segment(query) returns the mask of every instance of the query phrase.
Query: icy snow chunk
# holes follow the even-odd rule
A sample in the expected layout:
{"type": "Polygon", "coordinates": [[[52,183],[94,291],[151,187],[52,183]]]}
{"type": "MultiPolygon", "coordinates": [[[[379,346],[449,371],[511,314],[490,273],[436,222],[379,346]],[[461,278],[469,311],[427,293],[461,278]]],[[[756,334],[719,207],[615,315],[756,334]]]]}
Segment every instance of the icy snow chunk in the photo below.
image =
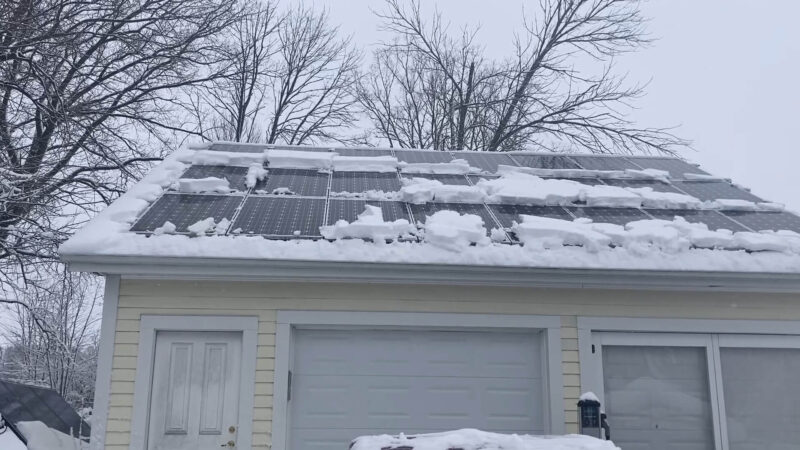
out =
{"type": "Polygon", "coordinates": [[[656,169],[649,168],[647,169],[640,170],[634,169],[624,169],[625,176],[633,179],[658,180],[669,184],[670,172],[656,169]]]}
{"type": "Polygon", "coordinates": [[[527,215],[521,215],[522,223],[513,222],[512,229],[517,238],[527,247],[550,249],[567,245],[582,246],[593,253],[604,247],[608,247],[611,243],[611,238],[604,234],[593,230],[591,222],[578,220],[574,221],[527,215]]]}
{"type": "Polygon", "coordinates": [[[585,199],[587,206],[608,207],[620,207],[637,208],[642,205],[642,198],[635,193],[631,192],[624,188],[613,186],[603,185],[585,186],[585,199]]]}
{"type": "Polygon", "coordinates": [[[672,192],[663,192],[655,191],[650,187],[644,187],[640,188],[626,188],[627,190],[640,196],[642,204],[645,208],[666,209],[701,209],[704,205],[702,201],[692,196],[684,194],[672,192]]]}
{"type": "Polygon", "coordinates": [[[749,251],[764,251],[787,252],[792,251],[792,246],[790,242],[782,236],[775,233],[738,232],[737,232],[733,234],[734,246],[749,251]]]}
{"type": "Polygon", "coordinates": [[[258,181],[262,181],[268,175],[268,171],[265,169],[261,163],[253,163],[248,167],[248,171],[246,175],[246,186],[251,189],[255,187],[258,181]]]}
{"type": "Polygon", "coordinates": [[[734,211],[754,211],[759,209],[757,204],[750,201],[738,199],[717,199],[709,203],[709,209],[716,209],[734,211]]]}
{"type": "Polygon", "coordinates": [[[170,234],[175,234],[176,230],[176,225],[169,221],[166,221],[162,226],[158,227],[153,230],[153,234],[159,236],[157,235],[170,234]]]}
{"type": "Polygon", "coordinates": [[[379,172],[385,173],[389,172],[394,172],[397,170],[398,162],[396,158],[391,156],[335,156],[333,159],[333,171],[379,172]]]}
{"type": "Polygon", "coordinates": [[[228,193],[232,190],[229,185],[229,181],[226,179],[214,177],[206,177],[208,178],[194,179],[179,179],[177,188],[178,192],[191,193],[216,192],[221,193],[228,193]]]}
{"type": "Polygon", "coordinates": [[[400,199],[406,202],[417,204],[421,204],[429,202],[450,203],[482,203],[485,198],[485,194],[483,190],[475,186],[456,185],[444,184],[437,180],[433,180],[422,178],[402,179],[403,186],[400,192],[400,199]]]}
{"type": "Polygon", "coordinates": [[[285,187],[280,187],[273,189],[271,192],[272,195],[295,195],[297,194],[290,189],[291,188],[285,187]]]}
{"type": "Polygon", "coordinates": [[[319,169],[320,170],[330,170],[333,166],[333,158],[339,155],[334,152],[315,152],[305,151],[283,150],[270,149],[265,151],[266,158],[269,168],[319,169]]]}
{"type": "Polygon", "coordinates": [[[373,450],[403,448],[409,448],[415,450],[448,450],[452,449],[473,450],[621,450],[610,441],[605,441],[589,436],[573,434],[562,436],[540,436],[490,433],[474,429],[463,429],[439,433],[423,434],[406,436],[402,434],[398,436],[385,435],[363,436],[356,438],[351,445],[351,450],[373,450]]]}
{"type": "Polygon", "coordinates": [[[549,169],[541,168],[521,167],[505,165],[498,165],[497,174],[522,173],[543,177],[568,178],[593,178],[626,179],[655,180],[669,182],[669,173],[665,171],[654,169],[648,169],[640,170],[636,169],[614,170],[565,169],[549,169]]]}
{"type": "Polygon", "coordinates": [[[320,227],[320,231],[323,237],[327,239],[358,238],[371,240],[376,243],[382,243],[386,241],[413,234],[416,230],[406,219],[399,219],[392,222],[387,222],[383,220],[382,208],[367,204],[365,210],[359,215],[355,221],[349,223],[344,220],[339,220],[333,225],[320,227]]]}
{"type": "Polygon", "coordinates": [[[682,177],[686,180],[695,181],[729,181],[728,179],[719,177],[713,175],[693,173],[684,173],[682,177]]]}
{"type": "Polygon", "coordinates": [[[758,205],[759,210],[763,211],[776,212],[781,212],[785,210],[785,205],[781,203],[771,202],[760,202],[756,205],[758,205]]]}
{"type": "Polygon", "coordinates": [[[508,173],[497,179],[488,180],[483,179],[478,182],[477,186],[485,191],[488,197],[487,201],[491,203],[500,203],[530,205],[564,205],[572,203],[582,198],[586,185],[570,180],[546,179],[523,173],[508,173]]]}
{"type": "Polygon", "coordinates": [[[483,220],[480,216],[469,214],[460,214],[455,211],[443,210],[426,217],[424,225],[424,241],[437,247],[456,252],[460,251],[472,244],[485,245],[490,242],[483,220]]]}
{"type": "Polygon", "coordinates": [[[191,233],[195,235],[203,235],[209,232],[214,230],[216,225],[213,217],[209,217],[199,221],[187,227],[187,230],[191,233]]]}
{"type": "Polygon", "coordinates": [[[230,220],[226,218],[222,218],[216,225],[214,231],[215,234],[220,235],[224,235],[231,224],[230,220]]]}
{"type": "Polygon", "coordinates": [[[188,158],[188,162],[197,165],[214,165],[237,166],[249,166],[253,164],[263,164],[264,160],[264,153],[257,153],[227,152],[222,151],[202,150],[196,152],[188,158]]]}
{"type": "Polygon", "coordinates": [[[447,174],[464,175],[473,171],[468,162],[463,159],[456,159],[446,163],[412,163],[400,162],[399,165],[401,172],[409,174],[447,174]]]}
{"type": "Polygon", "coordinates": [[[669,253],[676,253],[690,248],[691,242],[683,234],[680,230],[671,226],[671,222],[662,220],[655,219],[653,220],[644,220],[629,222],[625,227],[627,233],[624,246],[628,248],[646,246],[652,246],[669,253]]]}

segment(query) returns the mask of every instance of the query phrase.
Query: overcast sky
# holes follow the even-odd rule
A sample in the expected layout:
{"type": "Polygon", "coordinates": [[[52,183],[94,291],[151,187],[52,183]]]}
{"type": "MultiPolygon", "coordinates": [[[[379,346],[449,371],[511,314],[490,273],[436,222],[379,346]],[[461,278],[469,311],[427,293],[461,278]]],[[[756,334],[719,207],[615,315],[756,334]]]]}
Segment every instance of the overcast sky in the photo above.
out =
{"type": "MultiPolygon", "coordinates": [[[[639,102],[633,117],[640,124],[650,126],[678,126],[675,133],[693,141],[694,150],[683,152],[686,158],[697,163],[715,175],[729,177],[767,199],[784,203],[793,210],[800,211],[800,178],[796,175],[800,160],[800,147],[797,143],[800,67],[800,0],[700,0],[652,0],[644,4],[644,14],[651,19],[648,30],[657,40],[652,46],[619,60],[619,69],[628,72],[632,81],[650,81],[647,96],[639,102]]],[[[515,0],[423,0],[425,8],[437,8],[457,27],[466,24],[480,24],[479,39],[489,53],[499,59],[509,54],[513,30],[519,26],[523,7],[531,14],[539,2],[515,0]]],[[[316,5],[327,7],[333,20],[361,46],[369,46],[381,38],[377,20],[369,10],[383,8],[379,0],[315,0],[316,5]]]]}

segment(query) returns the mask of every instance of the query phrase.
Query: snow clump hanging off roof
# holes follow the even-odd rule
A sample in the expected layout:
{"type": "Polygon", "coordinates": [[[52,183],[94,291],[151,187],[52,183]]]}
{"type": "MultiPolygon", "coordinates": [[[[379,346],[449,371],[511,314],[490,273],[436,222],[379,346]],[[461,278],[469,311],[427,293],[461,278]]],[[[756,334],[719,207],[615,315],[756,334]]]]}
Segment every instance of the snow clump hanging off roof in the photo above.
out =
{"type": "Polygon", "coordinates": [[[463,429],[447,432],[404,436],[406,435],[393,436],[389,435],[363,436],[356,438],[351,445],[351,450],[397,450],[401,449],[422,450],[451,450],[455,449],[470,450],[621,450],[613,442],[601,440],[593,437],[582,435],[548,436],[540,436],[490,433],[474,429],[463,429]]]}

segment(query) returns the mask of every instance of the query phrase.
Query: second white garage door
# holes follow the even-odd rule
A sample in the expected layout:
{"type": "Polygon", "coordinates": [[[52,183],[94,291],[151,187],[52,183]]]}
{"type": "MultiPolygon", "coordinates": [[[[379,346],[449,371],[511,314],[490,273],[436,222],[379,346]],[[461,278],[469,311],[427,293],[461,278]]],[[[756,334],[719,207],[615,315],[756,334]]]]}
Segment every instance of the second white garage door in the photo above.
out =
{"type": "Polygon", "coordinates": [[[290,447],[294,450],[346,450],[351,439],[359,435],[390,433],[420,433],[465,428],[472,428],[509,433],[544,433],[545,402],[542,339],[539,333],[396,330],[296,330],[294,335],[292,381],[290,403],[290,447]]]}

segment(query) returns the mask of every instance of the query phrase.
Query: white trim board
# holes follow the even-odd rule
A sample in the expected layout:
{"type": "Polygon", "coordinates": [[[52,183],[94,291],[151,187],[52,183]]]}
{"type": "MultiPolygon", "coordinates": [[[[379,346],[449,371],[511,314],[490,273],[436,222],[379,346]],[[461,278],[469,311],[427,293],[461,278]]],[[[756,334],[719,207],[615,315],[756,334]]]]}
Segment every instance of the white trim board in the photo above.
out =
{"type": "Polygon", "coordinates": [[[109,408],[110,404],[111,377],[115,339],[119,296],[120,276],[116,275],[106,275],[99,344],[91,429],[90,450],[102,450],[105,445],[109,408]]]}
{"type": "Polygon", "coordinates": [[[247,449],[252,447],[253,409],[256,367],[258,318],[247,316],[216,316],[142,315],[141,320],[134,393],[134,399],[129,450],[146,450],[148,416],[155,351],[156,333],[160,331],[242,331],[242,359],[239,407],[239,420],[238,447],[247,449]]]}
{"type": "Polygon", "coordinates": [[[563,399],[562,355],[561,346],[561,320],[559,316],[496,315],[482,314],[429,313],[310,311],[277,311],[272,434],[272,450],[287,450],[289,424],[288,403],[288,374],[292,360],[292,329],[297,327],[304,328],[348,328],[373,326],[408,329],[419,328],[478,330],[538,330],[543,332],[544,346],[548,366],[546,380],[548,392],[549,414],[545,414],[545,424],[551,434],[563,434],[565,429],[565,417],[563,399]]]}

